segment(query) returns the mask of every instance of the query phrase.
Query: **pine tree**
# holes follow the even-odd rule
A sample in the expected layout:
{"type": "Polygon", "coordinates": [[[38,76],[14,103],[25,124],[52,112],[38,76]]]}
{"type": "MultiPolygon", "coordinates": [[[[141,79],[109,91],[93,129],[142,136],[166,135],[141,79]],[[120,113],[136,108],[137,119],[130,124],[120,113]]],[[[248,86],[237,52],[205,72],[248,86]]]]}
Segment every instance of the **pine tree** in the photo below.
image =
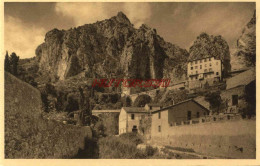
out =
{"type": "Polygon", "coordinates": [[[19,56],[15,55],[17,54],[13,52],[10,56],[11,69],[11,73],[16,76],[17,76],[18,72],[18,69],[17,71],[18,67],[19,56]]]}
{"type": "Polygon", "coordinates": [[[4,67],[5,71],[10,72],[10,62],[9,58],[8,51],[6,51],[5,60],[4,67]]]}

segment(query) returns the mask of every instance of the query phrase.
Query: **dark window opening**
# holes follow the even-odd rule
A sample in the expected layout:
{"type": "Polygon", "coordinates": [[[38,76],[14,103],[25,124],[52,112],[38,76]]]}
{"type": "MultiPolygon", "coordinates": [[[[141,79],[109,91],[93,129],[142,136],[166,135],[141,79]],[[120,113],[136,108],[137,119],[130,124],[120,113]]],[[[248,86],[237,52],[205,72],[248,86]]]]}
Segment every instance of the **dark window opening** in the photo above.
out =
{"type": "Polygon", "coordinates": [[[188,111],[187,114],[187,120],[191,120],[191,111],[188,111]]]}
{"type": "Polygon", "coordinates": [[[134,125],[132,129],[132,132],[137,132],[138,130],[136,125],[134,125]]]}
{"type": "Polygon", "coordinates": [[[201,117],[200,116],[200,112],[197,112],[197,118],[201,117]]]}
{"type": "Polygon", "coordinates": [[[158,115],[158,119],[162,118],[161,117],[161,112],[159,112],[158,115]]]}
{"type": "Polygon", "coordinates": [[[135,115],[133,114],[131,114],[131,119],[134,120],[135,119],[135,115]]]}
{"type": "Polygon", "coordinates": [[[216,72],[216,75],[219,75],[219,72],[216,72]]]}
{"type": "Polygon", "coordinates": [[[232,103],[233,107],[234,105],[238,105],[238,95],[232,95],[232,103]]]}
{"type": "Polygon", "coordinates": [[[158,126],[158,132],[161,132],[161,126],[158,126]]]}

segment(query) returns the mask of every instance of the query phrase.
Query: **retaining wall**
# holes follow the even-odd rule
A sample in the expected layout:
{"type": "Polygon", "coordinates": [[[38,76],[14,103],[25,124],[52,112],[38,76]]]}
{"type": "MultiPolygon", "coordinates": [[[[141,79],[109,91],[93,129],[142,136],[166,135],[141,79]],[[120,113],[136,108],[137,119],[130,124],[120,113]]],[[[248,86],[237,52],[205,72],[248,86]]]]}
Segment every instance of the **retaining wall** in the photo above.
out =
{"type": "Polygon", "coordinates": [[[162,132],[161,136],[152,136],[152,142],[162,145],[167,145],[175,147],[192,148],[196,152],[221,158],[241,158],[256,159],[256,120],[232,120],[230,121],[222,121],[203,123],[196,124],[190,125],[174,126],[168,128],[167,134],[162,132]]]}

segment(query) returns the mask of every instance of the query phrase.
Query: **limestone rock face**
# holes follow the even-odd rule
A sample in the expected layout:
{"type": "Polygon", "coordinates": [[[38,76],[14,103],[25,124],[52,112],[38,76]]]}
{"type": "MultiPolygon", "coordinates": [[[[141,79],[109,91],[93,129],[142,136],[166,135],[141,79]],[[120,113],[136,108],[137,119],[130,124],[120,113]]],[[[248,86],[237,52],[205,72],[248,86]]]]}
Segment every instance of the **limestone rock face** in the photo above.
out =
{"type": "Polygon", "coordinates": [[[237,41],[237,51],[236,56],[240,58],[245,59],[246,65],[249,66],[255,65],[256,59],[256,14],[254,11],[254,14],[252,18],[245,27],[242,32],[242,34],[237,41]]]}
{"type": "Polygon", "coordinates": [[[230,54],[229,47],[226,41],[220,36],[215,36],[209,35],[205,33],[201,33],[194,42],[194,44],[190,47],[189,54],[190,52],[189,60],[193,60],[211,56],[215,57],[217,59],[222,60],[224,67],[224,75],[226,75],[231,69],[230,58],[230,54]]]}
{"type": "Polygon", "coordinates": [[[186,76],[186,63],[188,56],[188,52],[170,43],[166,42],[157,34],[156,30],[151,28],[146,25],[142,25],[139,29],[135,29],[127,17],[121,11],[117,15],[111,18],[91,24],[87,24],[79,27],[67,30],[61,30],[55,29],[48,32],[45,37],[45,42],[36,48],[36,53],[39,64],[39,71],[42,73],[49,73],[54,81],[63,80],[67,78],[78,74],[84,72],[87,77],[108,78],[121,76],[131,78],[138,78],[142,79],[170,77],[176,79],[186,76]],[[177,74],[168,74],[172,72],[177,74]]]}

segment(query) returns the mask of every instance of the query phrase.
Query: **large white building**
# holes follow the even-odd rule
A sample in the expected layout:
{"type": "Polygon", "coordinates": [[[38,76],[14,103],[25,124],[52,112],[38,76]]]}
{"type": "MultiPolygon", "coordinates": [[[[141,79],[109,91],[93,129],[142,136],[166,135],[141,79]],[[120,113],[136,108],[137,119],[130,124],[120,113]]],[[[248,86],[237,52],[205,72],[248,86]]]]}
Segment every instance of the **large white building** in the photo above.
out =
{"type": "Polygon", "coordinates": [[[222,61],[220,60],[215,59],[215,57],[205,57],[207,58],[198,59],[191,61],[189,61],[187,67],[188,67],[187,72],[189,87],[190,89],[202,87],[206,84],[206,82],[210,85],[211,85],[215,82],[219,82],[222,78],[222,69],[223,71],[222,61]]]}

